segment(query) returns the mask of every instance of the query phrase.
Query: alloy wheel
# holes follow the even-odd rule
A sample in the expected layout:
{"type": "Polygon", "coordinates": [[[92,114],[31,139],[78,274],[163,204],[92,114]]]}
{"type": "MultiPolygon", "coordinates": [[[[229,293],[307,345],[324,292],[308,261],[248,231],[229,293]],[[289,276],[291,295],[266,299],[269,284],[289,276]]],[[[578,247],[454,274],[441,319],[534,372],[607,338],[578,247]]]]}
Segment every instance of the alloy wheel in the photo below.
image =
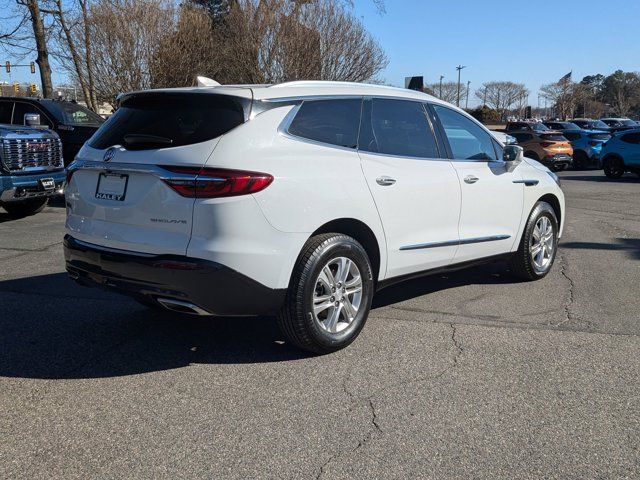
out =
{"type": "Polygon", "coordinates": [[[537,221],[531,234],[530,249],[530,255],[535,268],[539,272],[545,272],[549,267],[553,259],[555,251],[555,236],[553,226],[551,220],[546,216],[541,216],[537,221]]]}
{"type": "Polygon", "coordinates": [[[360,307],[363,295],[363,286],[361,274],[355,262],[345,257],[339,257],[330,260],[321,270],[315,282],[315,287],[313,293],[313,318],[323,330],[329,333],[336,334],[347,328],[354,320],[360,307]]]}

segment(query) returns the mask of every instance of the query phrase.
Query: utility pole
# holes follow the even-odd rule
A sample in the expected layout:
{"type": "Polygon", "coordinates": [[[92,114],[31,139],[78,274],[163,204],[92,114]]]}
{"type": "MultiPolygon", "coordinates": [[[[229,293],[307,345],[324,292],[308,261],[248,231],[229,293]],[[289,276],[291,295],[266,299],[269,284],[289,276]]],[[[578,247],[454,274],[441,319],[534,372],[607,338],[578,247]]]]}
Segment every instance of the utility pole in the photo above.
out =
{"type": "Polygon", "coordinates": [[[465,109],[468,110],[468,103],[469,97],[470,85],[471,81],[468,81],[467,84],[466,100],[465,105],[465,109]]]}
{"type": "Polygon", "coordinates": [[[484,90],[483,103],[483,107],[486,107],[487,90],[487,87],[486,84],[484,90]]]}
{"type": "Polygon", "coordinates": [[[442,84],[444,76],[445,75],[440,75],[439,95],[439,98],[442,99],[442,84]]]}
{"type": "Polygon", "coordinates": [[[460,85],[461,77],[461,70],[465,68],[466,68],[466,66],[462,66],[460,65],[455,68],[458,72],[457,94],[457,102],[456,106],[459,107],[460,105],[460,93],[461,83],[460,85]]]}

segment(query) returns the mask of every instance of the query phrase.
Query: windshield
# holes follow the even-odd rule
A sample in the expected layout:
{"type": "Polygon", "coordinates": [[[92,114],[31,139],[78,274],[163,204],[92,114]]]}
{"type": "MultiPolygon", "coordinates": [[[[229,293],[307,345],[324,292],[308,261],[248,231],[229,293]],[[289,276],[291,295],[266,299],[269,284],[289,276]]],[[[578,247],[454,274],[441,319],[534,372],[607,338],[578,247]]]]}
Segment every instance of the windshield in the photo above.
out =
{"type": "Polygon", "coordinates": [[[48,103],[48,106],[59,122],[67,125],[76,126],[99,126],[104,123],[104,119],[90,110],[78,104],[70,102],[61,102],[56,101],[48,103]]]}
{"type": "Polygon", "coordinates": [[[567,130],[579,130],[580,128],[577,124],[570,122],[566,122],[562,123],[563,128],[567,130]]]}
{"type": "Polygon", "coordinates": [[[591,123],[591,128],[603,128],[608,129],[608,125],[605,123],[599,120],[596,120],[591,123]]]}

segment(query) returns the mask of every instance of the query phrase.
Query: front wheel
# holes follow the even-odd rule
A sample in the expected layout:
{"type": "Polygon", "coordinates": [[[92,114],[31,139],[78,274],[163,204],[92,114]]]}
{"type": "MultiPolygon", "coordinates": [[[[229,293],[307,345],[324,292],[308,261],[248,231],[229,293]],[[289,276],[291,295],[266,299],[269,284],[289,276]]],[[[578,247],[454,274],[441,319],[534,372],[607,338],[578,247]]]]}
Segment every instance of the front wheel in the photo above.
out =
{"type": "Polygon", "coordinates": [[[512,259],[511,266],[513,273],[520,278],[526,280],[537,280],[543,278],[550,271],[556,256],[557,251],[559,227],[556,215],[551,205],[545,202],[538,202],[533,209],[525,227],[519,248],[512,259]]]}
{"type": "Polygon", "coordinates": [[[623,160],[617,157],[609,157],[604,160],[603,164],[603,168],[605,175],[609,178],[614,179],[618,179],[622,177],[625,170],[623,160]]]}
{"type": "Polygon", "coordinates": [[[306,243],[294,269],[284,305],[278,317],[278,322],[282,332],[288,341],[300,348],[318,354],[328,353],[344,348],[354,341],[363,327],[368,316],[374,291],[373,274],[369,258],[364,248],[353,238],[343,234],[329,233],[313,237],[306,243]]]}
{"type": "Polygon", "coordinates": [[[39,198],[8,202],[0,204],[12,218],[20,218],[36,214],[42,211],[48,203],[48,197],[42,197],[44,198],[39,198]]]}

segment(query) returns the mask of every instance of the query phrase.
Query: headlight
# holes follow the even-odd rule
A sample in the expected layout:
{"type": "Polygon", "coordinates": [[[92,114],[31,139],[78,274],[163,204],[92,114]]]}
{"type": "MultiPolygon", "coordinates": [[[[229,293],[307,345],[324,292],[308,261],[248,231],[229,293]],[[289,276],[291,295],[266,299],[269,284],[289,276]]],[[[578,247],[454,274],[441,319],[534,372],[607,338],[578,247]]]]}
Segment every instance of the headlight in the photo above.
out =
{"type": "Polygon", "coordinates": [[[561,187],[561,181],[558,175],[555,173],[551,171],[547,171],[548,175],[552,178],[559,187],[561,187]]]}

